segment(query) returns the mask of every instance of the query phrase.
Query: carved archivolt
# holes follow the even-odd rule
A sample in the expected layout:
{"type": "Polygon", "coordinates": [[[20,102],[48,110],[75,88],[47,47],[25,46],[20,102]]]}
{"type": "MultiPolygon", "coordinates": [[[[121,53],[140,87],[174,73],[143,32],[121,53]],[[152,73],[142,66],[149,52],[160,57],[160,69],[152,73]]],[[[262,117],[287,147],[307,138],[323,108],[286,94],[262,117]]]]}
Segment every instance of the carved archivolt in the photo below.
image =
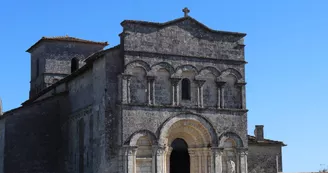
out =
{"type": "Polygon", "coordinates": [[[159,145],[169,146],[172,141],[177,138],[181,138],[185,140],[188,144],[188,146],[196,146],[202,147],[211,146],[216,146],[217,142],[217,136],[215,131],[212,125],[204,118],[198,115],[190,114],[183,114],[176,116],[169,119],[163,124],[159,131],[159,137],[158,141],[159,145]]]}

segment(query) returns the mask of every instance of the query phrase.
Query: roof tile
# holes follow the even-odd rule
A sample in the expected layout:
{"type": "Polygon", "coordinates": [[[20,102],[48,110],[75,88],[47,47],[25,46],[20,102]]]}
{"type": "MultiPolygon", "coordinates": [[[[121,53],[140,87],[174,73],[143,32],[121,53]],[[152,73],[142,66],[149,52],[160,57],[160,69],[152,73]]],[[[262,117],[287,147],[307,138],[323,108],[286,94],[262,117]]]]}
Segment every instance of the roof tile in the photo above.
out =
{"type": "Polygon", "coordinates": [[[67,35],[65,36],[61,36],[47,37],[43,37],[33,45],[25,52],[29,52],[39,44],[40,42],[48,40],[49,41],[60,41],[75,42],[86,43],[93,44],[97,44],[105,46],[109,45],[108,44],[108,42],[100,42],[88,40],[78,38],[74,37],[71,37],[67,35]]]}

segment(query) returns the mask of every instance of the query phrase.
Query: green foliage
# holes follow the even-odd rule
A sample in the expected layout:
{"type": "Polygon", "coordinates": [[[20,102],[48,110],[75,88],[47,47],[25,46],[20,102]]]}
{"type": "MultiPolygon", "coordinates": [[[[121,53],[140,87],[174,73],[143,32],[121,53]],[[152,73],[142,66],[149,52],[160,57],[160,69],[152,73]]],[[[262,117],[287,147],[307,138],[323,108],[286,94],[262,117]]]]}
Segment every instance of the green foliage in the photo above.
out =
{"type": "MultiPolygon", "coordinates": [[[[324,168],[322,168],[318,171],[321,173],[328,173],[328,167],[324,168]]],[[[322,164],[320,165],[325,167],[325,164],[322,164]]]]}

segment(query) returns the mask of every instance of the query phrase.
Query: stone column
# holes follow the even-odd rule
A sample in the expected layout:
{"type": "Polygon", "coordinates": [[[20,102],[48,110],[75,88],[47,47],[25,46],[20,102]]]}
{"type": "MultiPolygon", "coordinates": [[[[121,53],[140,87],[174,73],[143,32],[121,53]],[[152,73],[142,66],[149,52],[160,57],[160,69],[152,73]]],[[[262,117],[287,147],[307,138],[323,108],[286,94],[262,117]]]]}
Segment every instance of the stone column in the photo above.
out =
{"type": "Polygon", "coordinates": [[[214,155],[214,165],[215,173],[222,173],[222,162],[223,148],[212,148],[212,151],[214,155]]]}
{"type": "Polygon", "coordinates": [[[153,76],[147,76],[147,95],[148,105],[154,105],[155,101],[154,98],[155,100],[154,93],[154,89],[155,91],[154,85],[155,77],[153,76]]]}
{"type": "Polygon", "coordinates": [[[156,157],[156,171],[157,169],[156,173],[164,173],[164,166],[166,165],[163,165],[164,161],[164,157],[165,149],[161,147],[159,147],[157,148],[156,157]]]}
{"type": "Polygon", "coordinates": [[[199,108],[203,108],[203,84],[207,81],[205,80],[201,80],[197,79],[199,80],[195,80],[195,82],[197,85],[197,104],[199,108]]]}
{"type": "Polygon", "coordinates": [[[121,149],[123,150],[122,154],[123,160],[123,173],[128,173],[128,149],[126,148],[121,149]]]}
{"type": "Polygon", "coordinates": [[[217,98],[217,109],[225,108],[224,107],[224,86],[225,82],[221,81],[217,81],[216,84],[217,82],[217,95],[218,93],[217,98]]]}
{"type": "Polygon", "coordinates": [[[241,93],[240,92],[241,96],[241,109],[246,109],[246,100],[245,87],[246,83],[243,81],[241,81],[237,83],[237,86],[241,88],[240,89],[241,93]]]}
{"type": "Polygon", "coordinates": [[[208,156],[209,152],[208,154],[208,148],[203,148],[202,154],[203,152],[202,156],[203,154],[202,161],[203,173],[208,173],[208,156]]]}
{"type": "Polygon", "coordinates": [[[157,104],[156,103],[155,100],[156,102],[155,97],[155,89],[156,91],[155,86],[155,77],[154,80],[152,82],[152,95],[153,105],[157,104]]]}
{"type": "Polygon", "coordinates": [[[179,97],[180,93],[179,92],[179,88],[178,84],[181,79],[179,78],[171,78],[172,90],[172,105],[174,106],[178,106],[179,104],[179,97]]]}
{"type": "Polygon", "coordinates": [[[236,173],[240,173],[240,155],[238,151],[236,153],[236,173]]]}
{"type": "Polygon", "coordinates": [[[239,150],[240,162],[240,173],[248,173],[247,157],[248,153],[247,149],[241,149],[239,150]]]}
{"type": "Polygon", "coordinates": [[[197,154],[195,149],[191,148],[189,148],[188,151],[190,158],[190,173],[198,173],[197,164],[197,154]]]}
{"type": "Polygon", "coordinates": [[[122,74],[122,100],[123,103],[126,104],[130,103],[131,99],[130,98],[130,83],[131,75],[127,74],[122,74]]]}
{"type": "Polygon", "coordinates": [[[156,173],[156,162],[157,156],[156,158],[157,154],[157,146],[155,145],[153,146],[152,147],[152,173],[156,173]]]}
{"type": "Polygon", "coordinates": [[[136,154],[137,148],[135,147],[128,147],[127,150],[127,173],[135,173],[136,171],[136,154]]]}
{"type": "Polygon", "coordinates": [[[210,163],[211,161],[210,165],[211,163],[210,173],[215,173],[215,152],[212,150],[210,153],[210,163]]]}
{"type": "Polygon", "coordinates": [[[173,148],[172,147],[168,147],[166,157],[166,173],[170,173],[170,159],[173,148]]]}
{"type": "Polygon", "coordinates": [[[202,168],[202,166],[203,168],[202,161],[203,154],[201,149],[198,149],[197,153],[198,159],[197,158],[198,162],[198,173],[204,173],[202,168]]]}

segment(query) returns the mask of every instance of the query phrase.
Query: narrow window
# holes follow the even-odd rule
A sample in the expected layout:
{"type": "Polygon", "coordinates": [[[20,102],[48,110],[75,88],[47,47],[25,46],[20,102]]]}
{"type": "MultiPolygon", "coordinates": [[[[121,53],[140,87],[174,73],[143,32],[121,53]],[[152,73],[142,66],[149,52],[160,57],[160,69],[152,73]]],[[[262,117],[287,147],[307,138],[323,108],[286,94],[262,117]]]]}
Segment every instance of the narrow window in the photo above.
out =
{"type": "Polygon", "coordinates": [[[79,67],[79,62],[77,58],[73,58],[71,61],[71,73],[72,73],[78,69],[79,67]]]}
{"type": "Polygon", "coordinates": [[[182,80],[182,100],[190,100],[190,83],[189,79],[185,78],[182,80]]]}
{"type": "Polygon", "coordinates": [[[36,77],[40,76],[39,75],[39,59],[37,59],[36,62],[36,77]]]}

